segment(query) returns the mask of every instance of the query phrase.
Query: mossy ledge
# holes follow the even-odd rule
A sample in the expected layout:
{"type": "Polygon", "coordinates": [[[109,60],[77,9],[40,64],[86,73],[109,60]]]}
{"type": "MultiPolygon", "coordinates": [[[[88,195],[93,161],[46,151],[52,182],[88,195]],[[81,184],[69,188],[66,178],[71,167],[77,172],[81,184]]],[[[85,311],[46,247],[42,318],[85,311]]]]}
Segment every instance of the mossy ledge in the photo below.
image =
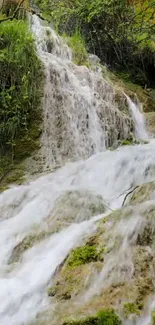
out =
{"type": "Polygon", "coordinates": [[[109,310],[108,309],[106,310],[102,310],[98,312],[96,316],[91,316],[83,319],[64,322],[63,325],[121,325],[122,323],[120,319],[113,309],[109,310]]]}

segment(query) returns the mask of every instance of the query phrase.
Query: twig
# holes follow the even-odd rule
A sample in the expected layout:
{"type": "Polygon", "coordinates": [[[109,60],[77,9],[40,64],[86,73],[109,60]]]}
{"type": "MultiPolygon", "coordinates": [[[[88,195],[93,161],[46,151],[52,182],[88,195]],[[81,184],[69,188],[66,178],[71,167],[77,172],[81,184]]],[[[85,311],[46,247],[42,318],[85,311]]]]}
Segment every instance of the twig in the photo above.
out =
{"type": "Polygon", "coordinates": [[[22,4],[24,1],[25,0],[21,0],[17,6],[12,16],[1,19],[0,22],[1,23],[5,21],[12,20],[16,17],[15,16],[19,9],[22,9],[20,8],[22,4]]]}
{"type": "Polygon", "coordinates": [[[129,194],[133,193],[139,186],[134,187],[131,191],[130,191],[127,193],[123,201],[122,205],[123,207],[129,194]]]}
{"type": "Polygon", "coordinates": [[[131,187],[127,189],[123,192],[116,198],[119,198],[120,197],[128,191],[133,188],[132,185],[131,187]]]}

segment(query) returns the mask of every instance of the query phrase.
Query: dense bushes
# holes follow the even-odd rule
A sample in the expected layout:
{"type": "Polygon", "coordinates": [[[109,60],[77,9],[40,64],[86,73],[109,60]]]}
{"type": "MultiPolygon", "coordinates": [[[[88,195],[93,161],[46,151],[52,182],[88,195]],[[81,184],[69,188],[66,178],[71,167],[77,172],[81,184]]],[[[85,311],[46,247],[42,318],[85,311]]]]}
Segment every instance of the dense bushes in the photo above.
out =
{"type": "Polygon", "coordinates": [[[145,86],[145,84],[153,86],[155,85],[155,67],[154,69],[155,54],[154,43],[155,39],[154,35],[155,27],[155,4],[154,0],[135,1],[123,0],[43,0],[35,0],[48,18],[54,21],[59,30],[71,34],[78,28],[87,40],[89,51],[96,54],[101,58],[102,62],[108,64],[110,68],[120,71],[125,71],[133,81],[145,86]]]}
{"type": "MultiPolygon", "coordinates": [[[[21,143],[23,152],[28,142],[32,142],[30,138],[34,139],[38,136],[39,130],[39,122],[41,118],[39,108],[41,93],[41,81],[43,74],[41,64],[36,54],[34,40],[29,30],[29,28],[26,22],[18,20],[3,22],[0,26],[0,154],[1,156],[11,152],[13,159],[16,152],[18,152],[17,147],[17,142],[19,147],[21,143]]],[[[32,143],[30,145],[31,148],[32,143]]]]}

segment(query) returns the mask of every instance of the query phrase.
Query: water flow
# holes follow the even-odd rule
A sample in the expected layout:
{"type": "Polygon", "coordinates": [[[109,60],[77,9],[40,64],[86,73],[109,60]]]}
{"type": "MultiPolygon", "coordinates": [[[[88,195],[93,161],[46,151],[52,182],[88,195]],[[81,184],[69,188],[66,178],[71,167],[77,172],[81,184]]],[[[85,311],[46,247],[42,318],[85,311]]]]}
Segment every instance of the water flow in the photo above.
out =
{"type": "MultiPolygon", "coordinates": [[[[48,304],[47,295],[47,286],[49,281],[57,268],[63,261],[69,252],[71,248],[81,243],[84,237],[91,233],[94,229],[94,224],[93,219],[76,224],[73,219],[73,225],[57,234],[49,236],[24,254],[21,255],[19,262],[13,264],[9,264],[10,259],[16,247],[29,235],[35,235],[39,228],[41,232],[50,217],[52,218],[52,212],[58,198],[67,191],[73,192],[78,190],[82,193],[89,191],[95,195],[101,195],[106,201],[106,205],[110,205],[114,207],[120,207],[124,196],[121,194],[130,187],[150,180],[155,179],[155,143],[152,142],[147,145],[143,145],[121,148],[114,152],[109,151],[97,154],[85,161],[78,162],[67,165],[56,172],[42,177],[29,184],[7,190],[0,197],[0,209],[1,213],[0,232],[0,242],[1,246],[0,259],[0,276],[1,290],[0,323],[4,325],[18,325],[27,324],[48,304]]],[[[129,228],[129,232],[133,231],[129,228]]]]}
{"type": "Polygon", "coordinates": [[[132,114],[133,119],[135,123],[135,135],[137,139],[140,139],[145,140],[149,139],[149,136],[146,129],[145,120],[144,116],[142,112],[142,107],[140,103],[136,104],[126,95],[127,101],[132,114]]]}
{"type": "Polygon", "coordinates": [[[72,160],[76,160],[86,158],[99,151],[104,151],[106,147],[110,146],[119,139],[127,138],[130,132],[132,125],[132,120],[126,115],[119,110],[115,98],[115,89],[103,78],[101,69],[97,68],[89,69],[85,66],[78,66],[73,63],[71,50],[64,42],[50,27],[43,26],[37,16],[33,15],[32,20],[32,30],[36,36],[37,42],[38,54],[43,62],[45,69],[46,80],[44,92],[44,100],[43,104],[44,110],[44,130],[41,142],[42,147],[41,154],[44,160],[44,166],[46,168],[72,160]]]}
{"type": "MultiPolygon", "coordinates": [[[[83,196],[88,192],[95,197],[100,195],[106,203],[106,205],[116,209],[122,205],[125,191],[134,186],[155,179],[155,142],[153,141],[148,144],[130,147],[122,147],[115,151],[109,151],[97,153],[87,160],[71,163],[53,173],[44,176],[26,185],[11,188],[0,195],[0,283],[1,287],[0,296],[1,300],[0,311],[0,324],[7,325],[26,325],[33,321],[38,313],[48,305],[47,290],[48,282],[52,281],[54,273],[59,265],[63,262],[72,248],[83,242],[83,239],[94,231],[95,227],[94,221],[102,216],[90,216],[90,220],[81,222],[75,218],[72,225],[53,235],[49,232],[49,218],[52,219],[56,202],[66,193],[78,191],[83,196]],[[36,244],[34,239],[33,247],[21,254],[16,263],[11,263],[11,257],[25,238],[35,238],[36,234],[41,233],[46,230],[47,234],[45,239],[36,244]]],[[[43,61],[46,69],[46,75],[45,96],[44,100],[45,110],[44,124],[45,128],[42,140],[43,154],[45,158],[46,166],[54,162],[63,162],[63,157],[76,158],[85,157],[97,151],[104,150],[107,137],[105,125],[111,125],[114,136],[118,133],[117,125],[121,123],[123,134],[127,134],[130,128],[126,123],[124,119],[114,104],[114,95],[113,90],[99,74],[84,67],[76,67],[71,61],[71,53],[69,49],[55,33],[48,27],[41,26],[38,18],[34,16],[32,27],[37,36],[39,54],[43,61]],[[107,117],[108,123],[104,121],[107,117]]],[[[128,236],[137,225],[136,221],[128,231],[128,236]]]]}

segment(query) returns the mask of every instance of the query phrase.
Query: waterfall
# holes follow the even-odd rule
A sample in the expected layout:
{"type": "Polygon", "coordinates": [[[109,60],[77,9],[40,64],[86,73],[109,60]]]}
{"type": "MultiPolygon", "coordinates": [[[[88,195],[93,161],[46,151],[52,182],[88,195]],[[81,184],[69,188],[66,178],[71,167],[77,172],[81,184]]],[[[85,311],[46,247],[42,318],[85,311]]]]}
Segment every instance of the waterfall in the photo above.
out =
{"type": "MultiPolygon", "coordinates": [[[[50,27],[42,26],[37,16],[32,17],[32,29],[37,39],[38,54],[44,64],[46,78],[43,103],[44,109],[44,130],[41,141],[41,156],[45,164],[45,169],[56,164],[66,164],[55,171],[21,186],[13,186],[0,195],[0,284],[1,288],[0,293],[1,302],[0,307],[0,325],[28,325],[39,320],[35,317],[50,306],[50,310],[54,311],[55,303],[51,302],[47,294],[48,285],[52,282],[56,273],[72,249],[82,244],[97,228],[96,221],[108,215],[112,209],[121,208],[127,190],[144,183],[155,180],[155,144],[153,140],[144,145],[127,146],[121,147],[114,151],[104,150],[117,139],[126,138],[130,132],[132,121],[125,113],[120,112],[115,100],[115,90],[103,77],[100,71],[94,71],[84,67],[78,67],[72,61],[72,52],[63,41],[50,27]],[[25,252],[20,246],[26,239],[25,252]]],[[[124,252],[123,249],[128,249],[128,242],[141,224],[141,220],[136,210],[131,223],[128,221],[120,223],[116,228],[116,234],[124,236],[123,246],[118,253],[124,252]]],[[[135,120],[137,137],[146,138],[145,124],[137,107],[127,98],[135,120]]],[[[102,270],[96,286],[93,283],[90,297],[100,287],[109,269],[111,273],[115,271],[114,266],[120,264],[119,255],[113,260],[109,259],[105,265],[105,270],[102,270]]],[[[120,259],[123,266],[130,254],[123,254],[120,259]]],[[[130,268],[129,276],[134,269],[130,268]]],[[[117,276],[113,273],[112,280],[117,276]]],[[[127,262],[131,264],[130,258],[127,262]]]]}
{"type": "Polygon", "coordinates": [[[144,116],[142,112],[142,105],[141,107],[140,103],[136,104],[127,96],[126,96],[130,111],[131,111],[133,119],[135,123],[135,135],[137,139],[140,139],[145,140],[149,139],[149,136],[147,132],[145,124],[145,120],[144,116]]]}
{"type": "Polygon", "coordinates": [[[44,107],[44,130],[41,142],[41,156],[43,159],[45,168],[58,164],[62,165],[65,162],[87,158],[93,154],[99,152],[104,151],[106,147],[111,146],[120,139],[127,138],[132,127],[132,121],[127,114],[121,112],[115,99],[115,91],[109,82],[103,78],[101,69],[89,69],[84,66],[77,66],[72,61],[72,54],[71,50],[65,43],[62,38],[55,33],[54,30],[49,27],[42,25],[38,17],[33,15],[31,23],[32,25],[32,30],[36,36],[37,42],[38,54],[44,64],[46,81],[45,83],[43,107],[44,107]]]}
{"type": "MultiPolygon", "coordinates": [[[[76,220],[72,220],[73,224],[67,228],[53,235],[48,233],[49,227],[48,219],[54,220],[54,209],[58,198],[67,193],[78,191],[84,195],[84,201],[87,190],[94,198],[99,195],[104,198],[106,204],[114,208],[121,206],[124,195],[121,195],[124,191],[132,186],[155,179],[155,144],[152,142],[146,145],[126,147],[122,147],[116,151],[108,151],[96,154],[87,160],[69,164],[54,173],[41,177],[27,185],[11,188],[0,195],[0,209],[1,213],[0,232],[1,251],[0,252],[0,278],[1,288],[0,323],[4,325],[16,325],[29,324],[41,310],[48,306],[47,291],[47,286],[57,267],[63,262],[71,248],[81,243],[85,237],[91,234],[95,227],[94,220],[90,214],[90,220],[84,221],[77,223],[76,220]],[[47,232],[47,237],[21,255],[21,258],[15,264],[9,262],[13,252],[23,240],[28,236],[32,236],[39,231],[47,232]]],[[[66,196],[66,201],[62,207],[62,212],[69,208],[70,202],[68,196],[66,196]]]]}

